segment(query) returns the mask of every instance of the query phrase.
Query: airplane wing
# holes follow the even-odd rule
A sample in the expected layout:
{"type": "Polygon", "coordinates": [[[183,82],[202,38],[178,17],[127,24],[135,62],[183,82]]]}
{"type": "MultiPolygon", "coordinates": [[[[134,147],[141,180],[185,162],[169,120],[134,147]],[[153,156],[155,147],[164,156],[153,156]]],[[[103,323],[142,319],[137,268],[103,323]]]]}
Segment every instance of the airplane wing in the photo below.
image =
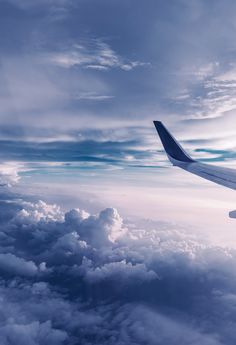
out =
{"type": "Polygon", "coordinates": [[[192,159],[184,150],[181,146],[160,121],[154,121],[154,124],[158,133],[166,153],[169,159],[174,166],[177,166],[189,172],[223,186],[236,190],[236,170],[228,168],[220,167],[208,164],[201,163],[197,161],[192,159]]]}

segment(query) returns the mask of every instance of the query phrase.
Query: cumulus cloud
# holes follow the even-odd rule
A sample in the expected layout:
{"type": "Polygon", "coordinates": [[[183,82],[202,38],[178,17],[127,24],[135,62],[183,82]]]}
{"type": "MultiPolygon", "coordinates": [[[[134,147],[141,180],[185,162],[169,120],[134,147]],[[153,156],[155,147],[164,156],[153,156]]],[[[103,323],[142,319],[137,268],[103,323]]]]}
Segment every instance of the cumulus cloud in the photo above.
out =
{"type": "Polygon", "coordinates": [[[27,201],[23,198],[8,202],[2,202],[0,206],[8,216],[1,218],[0,243],[0,344],[76,344],[79,340],[80,344],[172,344],[177,341],[185,345],[193,344],[216,345],[234,344],[235,336],[236,310],[234,306],[236,298],[236,276],[235,271],[236,253],[233,249],[214,246],[185,229],[177,228],[173,225],[155,222],[146,222],[134,223],[123,220],[115,208],[107,208],[98,214],[92,215],[80,209],[75,209],[64,212],[56,205],[50,205],[42,201],[27,201]]]}
{"type": "Polygon", "coordinates": [[[147,270],[146,266],[141,263],[133,264],[124,260],[116,262],[105,263],[102,267],[92,267],[94,266],[92,261],[85,258],[84,256],[81,268],[85,275],[86,280],[92,283],[96,283],[100,281],[111,280],[109,279],[116,280],[120,279],[120,285],[122,281],[123,282],[127,282],[128,278],[130,281],[134,280],[138,280],[139,282],[153,280],[158,278],[158,276],[155,272],[151,270],[147,270]]]}
{"type": "Polygon", "coordinates": [[[62,214],[59,207],[56,205],[49,205],[44,202],[40,199],[37,203],[33,203],[24,201],[21,204],[23,208],[16,214],[15,221],[24,225],[26,224],[30,224],[35,223],[42,221],[46,222],[53,221],[58,221],[62,219],[62,214]]]}

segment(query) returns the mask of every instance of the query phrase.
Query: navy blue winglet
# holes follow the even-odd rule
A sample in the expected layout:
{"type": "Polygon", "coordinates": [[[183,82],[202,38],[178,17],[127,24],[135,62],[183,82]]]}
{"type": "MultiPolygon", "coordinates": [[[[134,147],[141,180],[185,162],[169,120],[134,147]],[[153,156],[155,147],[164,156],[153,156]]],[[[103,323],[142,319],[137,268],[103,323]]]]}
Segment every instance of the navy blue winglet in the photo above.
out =
{"type": "Polygon", "coordinates": [[[189,163],[195,162],[194,161],[184,150],[181,146],[175,139],[168,131],[162,123],[163,122],[157,121],[153,121],[160,138],[164,148],[167,154],[170,159],[172,158],[177,161],[189,163]]]}

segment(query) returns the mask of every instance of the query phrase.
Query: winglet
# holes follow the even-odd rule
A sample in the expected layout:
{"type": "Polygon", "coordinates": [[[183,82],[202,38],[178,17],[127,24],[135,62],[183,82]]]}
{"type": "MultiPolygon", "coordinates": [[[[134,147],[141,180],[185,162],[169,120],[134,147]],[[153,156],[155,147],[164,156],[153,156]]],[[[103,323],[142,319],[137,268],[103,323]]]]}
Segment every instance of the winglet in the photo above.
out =
{"type": "Polygon", "coordinates": [[[181,146],[175,139],[168,131],[162,123],[163,122],[157,121],[153,121],[160,138],[164,148],[168,156],[168,157],[172,163],[175,163],[175,161],[189,163],[195,162],[194,161],[184,150],[181,146]]]}

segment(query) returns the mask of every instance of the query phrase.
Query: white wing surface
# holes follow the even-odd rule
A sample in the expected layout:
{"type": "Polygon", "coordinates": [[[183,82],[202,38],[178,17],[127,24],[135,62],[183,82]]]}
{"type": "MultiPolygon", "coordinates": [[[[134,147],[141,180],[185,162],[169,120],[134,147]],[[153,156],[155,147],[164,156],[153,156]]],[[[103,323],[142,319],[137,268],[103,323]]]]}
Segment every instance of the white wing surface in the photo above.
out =
{"type": "Polygon", "coordinates": [[[181,168],[189,172],[211,181],[218,184],[236,190],[236,170],[228,168],[220,167],[208,164],[201,163],[194,160],[187,154],[181,146],[160,121],[154,121],[154,124],[158,133],[164,148],[168,157],[172,164],[181,168]]]}

